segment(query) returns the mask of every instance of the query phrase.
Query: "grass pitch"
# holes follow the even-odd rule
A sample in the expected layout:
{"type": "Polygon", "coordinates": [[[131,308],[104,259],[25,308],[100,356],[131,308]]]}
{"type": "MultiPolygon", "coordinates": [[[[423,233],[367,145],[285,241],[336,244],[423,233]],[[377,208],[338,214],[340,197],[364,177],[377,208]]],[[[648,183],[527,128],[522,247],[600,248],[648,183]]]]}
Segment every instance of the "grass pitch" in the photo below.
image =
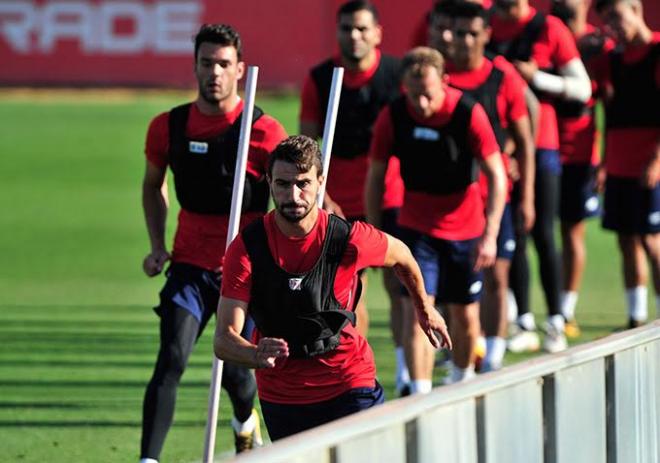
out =
{"type": "MultiPolygon", "coordinates": [[[[188,94],[135,94],[115,99],[102,92],[81,99],[67,95],[61,98],[10,98],[0,95],[0,186],[0,257],[0,424],[1,460],[21,462],[115,462],[138,461],[142,398],[158,348],[158,323],[152,309],[164,278],[147,279],[141,271],[141,260],[149,248],[140,203],[140,188],[144,165],[143,145],[147,126],[153,116],[187,100],[188,94]]],[[[603,232],[594,221],[588,228],[589,261],[577,313],[583,332],[581,343],[604,335],[626,322],[619,259],[613,235],[603,232]]],[[[161,459],[168,462],[187,462],[201,459],[211,365],[211,329],[207,329],[192,357],[180,389],[174,422],[161,459]]],[[[388,397],[393,399],[393,351],[389,333],[386,299],[379,273],[373,272],[367,298],[372,321],[369,338],[376,355],[380,378],[388,397]]],[[[289,133],[295,133],[298,102],[295,97],[258,98],[257,103],[284,123],[289,133]]],[[[232,450],[228,401],[221,399],[217,454],[232,450]]],[[[535,279],[531,301],[540,322],[544,305],[535,279]]],[[[174,206],[168,219],[168,242],[172,239],[176,215],[174,206]]],[[[526,358],[508,355],[507,364],[526,358]]],[[[532,260],[533,278],[537,266],[532,260]]]]}

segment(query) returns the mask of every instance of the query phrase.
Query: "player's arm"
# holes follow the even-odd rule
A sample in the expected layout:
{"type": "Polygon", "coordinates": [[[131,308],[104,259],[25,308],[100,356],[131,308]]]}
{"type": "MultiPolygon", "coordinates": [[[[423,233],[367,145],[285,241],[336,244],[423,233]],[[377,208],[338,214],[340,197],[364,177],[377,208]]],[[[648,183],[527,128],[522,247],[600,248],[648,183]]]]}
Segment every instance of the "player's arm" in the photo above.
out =
{"type": "Polygon", "coordinates": [[[382,210],[382,204],[385,187],[384,185],[387,167],[387,163],[380,160],[371,159],[367,175],[367,180],[365,190],[365,201],[367,221],[377,228],[381,228],[382,210]]]}
{"type": "Polygon", "coordinates": [[[261,338],[256,346],[241,336],[247,312],[248,303],[240,300],[228,298],[223,296],[218,303],[216,329],[214,337],[214,352],[219,359],[242,365],[251,368],[273,368],[277,358],[288,356],[288,345],[283,339],[275,338],[261,338]]]}
{"type": "Polygon", "coordinates": [[[587,72],[581,59],[576,57],[572,59],[558,69],[558,75],[552,74],[539,70],[534,73],[531,79],[531,84],[537,89],[563,98],[561,99],[579,101],[584,103],[588,102],[591,96],[591,83],[587,72]]]}
{"type": "Polygon", "coordinates": [[[532,141],[536,140],[537,133],[538,133],[540,105],[538,100],[536,96],[530,88],[526,86],[525,90],[524,95],[530,121],[530,125],[532,136],[532,141]]]}
{"type": "Polygon", "coordinates": [[[149,276],[154,276],[160,273],[170,257],[165,244],[165,230],[168,207],[168,198],[166,178],[166,167],[159,167],[147,159],[142,186],[142,203],[151,249],[150,253],[146,256],[143,262],[143,270],[149,276]]]}
{"type": "Polygon", "coordinates": [[[517,162],[518,167],[521,196],[520,207],[520,213],[522,214],[525,231],[531,230],[535,220],[534,195],[535,165],[535,160],[534,141],[529,117],[525,116],[511,122],[510,127],[510,131],[515,142],[515,147],[514,156],[517,162]]]}
{"type": "Polygon", "coordinates": [[[388,243],[384,266],[393,268],[398,278],[407,289],[417,312],[419,324],[431,343],[435,348],[446,347],[452,349],[452,342],[445,321],[435,308],[433,304],[429,303],[429,299],[426,293],[420,268],[409,249],[404,243],[390,235],[386,235],[388,243]],[[436,333],[440,335],[441,341],[437,338],[436,333]]]}
{"type": "Polygon", "coordinates": [[[474,267],[476,271],[486,267],[490,267],[495,263],[497,250],[497,238],[502,215],[504,209],[506,196],[506,175],[499,151],[495,152],[480,161],[480,166],[488,181],[488,202],[486,208],[486,227],[477,248],[477,255],[474,267]]]}
{"type": "Polygon", "coordinates": [[[656,143],[655,149],[653,154],[649,162],[646,166],[642,173],[642,177],[640,180],[641,184],[644,188],[653,189],[656,185],[660,179],[660,139],[658,139],[656,143]]]}

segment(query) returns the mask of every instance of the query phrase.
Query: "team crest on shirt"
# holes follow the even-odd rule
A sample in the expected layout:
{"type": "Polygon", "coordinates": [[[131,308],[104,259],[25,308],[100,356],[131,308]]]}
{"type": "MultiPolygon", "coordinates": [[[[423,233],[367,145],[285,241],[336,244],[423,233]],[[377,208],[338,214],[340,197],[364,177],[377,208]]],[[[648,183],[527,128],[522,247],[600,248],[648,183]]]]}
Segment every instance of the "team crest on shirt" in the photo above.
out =
{"type": "Polygon", "coordinates": [[[416,139],[430,141],[437,141],[440,137],[440,133],[436,130],[426,127],[415,127],[413,133],[413,138],[416,139]]]}
{"type": "Polygon", "coordinates": [[[300,291],[302,288],[302,284],[303,278],[290,278],[289,281],[289,286],[290,290],[295,291],[300,291]]]}
{"type": "Polygon", "coordinates": [[[191,153],[200,154],[206,154],[208,151],[208,143],[204,142],[190,141],[189,144],[189,150],[191,153]]]}

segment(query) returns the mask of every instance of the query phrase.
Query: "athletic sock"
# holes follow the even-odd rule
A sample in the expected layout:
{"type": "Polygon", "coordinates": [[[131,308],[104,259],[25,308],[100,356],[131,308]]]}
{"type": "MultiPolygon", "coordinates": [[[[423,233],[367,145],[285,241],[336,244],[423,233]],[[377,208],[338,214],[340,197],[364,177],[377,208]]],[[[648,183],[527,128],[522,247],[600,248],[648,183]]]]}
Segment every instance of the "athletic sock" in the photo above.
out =
{"type": "Polygon", "coordinates": [[[158,460],[150,458],[141,458],[139,461],[139,463],[158,463],[158,460]]]}
{"type": "Polygon", "coordinates": [[[563,333],[564,331],[565,325],[565,321],[563,316],[558,314],[557,315],[553,315],[548,318],[548,323],[554,327],[559,333],[563,333]]]}
{"type": "Polygon", "coordinates": [[[432,389],[432,380],[412,380],[410,383],[410,389],[411,395],[418,394],[424,394],[429,393],[432,389]]]}
{"type": "Polygon", "coordinates": [[[256,415],[254,411],[246,421],[242,423],[235,418],[237,417],[232,417],[231,423],[232,427],[236,433],[241,433],[241,434],[253,432],[256,427],[256,415]]]}
{"type": "Polygon", "coordinates": [[[507,314],[507,319],[510,324],[516,321],[517,314],[518,312],[518,308],[515,296],[512,290],[509,288],[507,291],[507,307],[508,305],[507,314]]]}
{"type": "Polygon", "coordinates": [[[484,360],[490,365],[492,369],[499,369],[502,364],[506,349],[506,340],[501,337],[494,336],[486,338],[486,356],[484,360]]]}
{"type": "Polygon", "coordinates": [[[656,318],[660,318],[660,295],[656,295],[656,318]]]}
{"type": "Polygon", "coordinates": [[[408,369],[406,363],[404,350],[402,346],[398,346],[395,348],[396,366],[396,374],[395,378],[396,382],[396,389],[400,391],[405,385],[410,383],[410,378],[408,369]]]}
{"type": "Polygon", "coordinates": [[[648,305],[647,296],[648,294],[646,286],[639,286],[626,289],[626,295],[628,314],[631,319],[635,321],[646,321],[648,317],[648,305]]]}
{"type": "Polygon", "coordinates": [[[452,384],[461,382],[466,381],[470,379],[475,376],[474,365],[471,365],[464,369],[460,368],[454,365],[451,371],[451,382],[452,384]]]}
{"type": "Polygon", "coordinates": [[[575,291],[562,291],[560,298],[560,302],[561,312],[567,321],[575,319],[575,308],[577,303],[578,297],[578,293],[575,291]]]}
{"type": "Polygon", "coordinates": [[[525,330],[532,331],[536,329],[536,325],[535,321],[534,316],[530,311],[518,317],[517,322],[518,325],[525,330]]]}

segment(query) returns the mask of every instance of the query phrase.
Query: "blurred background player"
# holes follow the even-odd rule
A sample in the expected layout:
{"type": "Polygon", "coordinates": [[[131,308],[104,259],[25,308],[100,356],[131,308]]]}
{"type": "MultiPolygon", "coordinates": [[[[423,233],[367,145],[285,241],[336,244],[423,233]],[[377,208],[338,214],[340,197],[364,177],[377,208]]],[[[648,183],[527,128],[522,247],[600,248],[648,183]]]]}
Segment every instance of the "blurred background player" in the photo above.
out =
{"type": "MultiPolygon", "coordinates": [[[[554,237],[555,216],[558,210],[560,165],[557,120],[553,103],[557,98],[587,102],[592,94],[590,82],[571,33],[559,19],[542,13],[530,6],[528,0],[495,0],[495,12],[491,20],[492,34],[488,49],[507,58],[536,93],[540,102],[539,125],[536,138],[535,219],[532,234],[538,255],[541,280],[548,312],[548,320],[545,326],[546,335],[543,346],[547,352],[563,351],[567,346],[564,330],[565,321],[560,309],[560,265],[554,237]]],[[[518,307],[517,331],[509,341],[509,349],[515,352],[538,349],[539,342],[533,315],[529,309],[529,279],[524,234],[519,234],[516,253],[512,265],[511,283],[518,307]]]]}
{"type": "MultiPolygon", "coordinates": [[[[561,310],[566,320],[565,332],[567,337],[576,338],[581,334],[575,318],[575,310],[586,262],[586,248],[585,243],[586,219],[600,215],[601,209],[597,181],[597,169],[600,159],[601,140],[602,135],[597,131],[594,111],[597,93],[596,82],[592,80],[592,97],[588,102],[557,100],[554,104],[557,114],[560,150],[560,159],[562,165],[559,214],[561,222],[562,246],[562,290],[560,298],[561,310]]],[[[582,60],[588,72],[592,61],[613,47],[613,42],[605,37],[603,33],[586,21],[592,0],[553,0],[551,13],[559,18],[567,25],[574,37],[582,60]]]]}
{"type": "MultiPolygon", "coordinates": [[[[529,224],[533,223],[534,146],[525,98],[526,83],[509,62],[499,55],[491,61],[484,54],[490,35],[488,12],[479,4],[468,2],[457,2],[446,10],[453,19],[452,33],[446,35],[451,38],[451,54],[447,64],[448,84],[471,96],[482,105],[491,124],[501,152],[504,166],[508,166],[509,156],[504,152],[508,138],[513,138],[516,149],[514,153],[520,170],[521,213],[528,218],[529,224]]],[[[497,258],[494,266],[484,270],[484,290],[481,302],[481,320],[486,339],[486,354],[480,371],[500,369],[506,349],[507,323],[507,298],[510,264],[515,248],[515,238],[512,212],[508,193],[512,186],[509,178],[506,204],[500,225],[497,244],[497,258]]],[[[480,183],[486,205],[488,188],[486,178],[482,173],[480,183]]]]}
{"type": "MultiPolygon", "coordinates": [[[[240,35],[229,25],[203,25],[195,38],[195,73],[198,84],[198,96],[194,102],[177,107],[152,119],[146,141],[146,170],[143,182],[143,206],[151,248],[143,263],[144,272],[151,277],[160,274],[168,260],[172,261],[166,273],[167,281],[160,293],[160,305],[155,309],[160,317],[160,347],[153,375],[147,387],[144,400],[141,457],[143,462],[157,462],[173,418],[177,388],[194,345],[218,305],[222,261],[225,249],[243,102],[238,95],[238,82],[245,70],[240,35]],[[177,199],[181,205],[172,254],[168,252],[165,242],[166,219],[168,206],[166,175],[168,165],[172,171],[177,199]]],[[[265,178],[269,153],[286,135],[282,126],[274,119],[255,107],[247,167],[246,192],[244,198],[245,219],[260,217],[267,210],[268,190],[265,178]]],[[[259,418],[253,408],[256,386],[253,374],[244,367],[225,362],[222,383],[232,403],[234,415],[232,419],[237,453],[260,443],[259,418]]]]}
{"type": "Polygon", "coordinates": [[[393,266],[398,276],[411,293],[422,329],[433,346],[452,348],[444,320],[427,301],[419,267],[407,247],[400,241],[363,222],[348,222],[317,207],[317,194],[323,182],[321,155],[317,141],[298,134],[285,140],[273,151],[268,178],[276,210],[250,224],[228,248],[226,262],[227,275],[223,282],[214,347],[218,356],[256,369],[260,402],[271,439],[276,440],[379,404],[384,401],[383,390],[377,380],[373,353],[367,341],[355,328],[354,299],[359,270],[369,266],[393,266]],[[256,327],[253,344],[240,336],[247,313],[253,317],[256,327]]]}
{"type": "MultiPolygon", "coordinates": [[[[483,108],[459,90],[447,87],[444,81],[444,59],[437,50],[420,46],[407,53],[402,62],[402,81],[405,94],[383,110],[377,120],[370,152],[371,161],[367,183],[367,209],[369,218],[377,223],[381,208],[387,163],[391,155],[399,157],[405,188],[404,201],[399,219],[402,235],[420,266],[431,306],[436,301],[447,306],[450,316],[450,332],[454,346],[450,382],[465,381],[474,375],[474,348],[480,331],[479,304],[482,287],[482,269],[494,264],[496,256],[496,241],[505,198],[506,179],[496,140],[483,108]],[[488,179],[489,191],[486,217],[478,183],[479,165],[488,179]]],[[[425,393],[431,390],[435,352],[424,343],[424,335],[415,325],[415,316],[410,297],[404,298],[404,345],[411,378],[411,393],[425,393]]]]}
{"type": "MultiPolygon", "coordinates": [[[[371,139],[372,128],[380,109],[399,95],[399,60],[381,53],[378,47],[382,38],[382,30],[378,20],[378,11],[369,1],[355,0],[342,4],[337,13],[337,40],[339,48],[339,55],[326,60],[312,69],[305,80],[301,98],[300,133],[317,139],[322,136],[334,66],[341,66],[345,68],[334,138],[324,206],[329,211],[353,221],[365,219],[364,190],[368,165],[367,153],[371,139]]],[[[384,269],[383,276],[391,307],[391,326],[396,352],[396,389],[405,394],[409,377],[407,372],[401,340],[402,315],[399,284],[391,269],[384,269]]],[[[393,236],[397,236],[396,221],[403,194],[397,159],[392,159],[388,167],[382,221],[375,225],[393,236]]],[[[361,274],[362,284],[362,296],[358,305],[358,328],[366,338],[368,328],[368,314],[365,306],[366,272],[361,274]]]]}
{"type": "Polygon", "coordinates": [[[635,327],[645,322],[648,316],[647,289],[648,272],[646,258],[650,261],[656,297],[656,311],[660,310],[660,190],[659,182],[660,169],[660,33],[649,29],[644,20],[641,1],[636,0],[598,0],[596,6],[608,32],[619,46],[605,57],[594,73],[606,92],[606,140],[605,167],[607,176],[605,193],[603,227],[616,232],[623,261],[623,271],[630,328],[635,327]]]}

